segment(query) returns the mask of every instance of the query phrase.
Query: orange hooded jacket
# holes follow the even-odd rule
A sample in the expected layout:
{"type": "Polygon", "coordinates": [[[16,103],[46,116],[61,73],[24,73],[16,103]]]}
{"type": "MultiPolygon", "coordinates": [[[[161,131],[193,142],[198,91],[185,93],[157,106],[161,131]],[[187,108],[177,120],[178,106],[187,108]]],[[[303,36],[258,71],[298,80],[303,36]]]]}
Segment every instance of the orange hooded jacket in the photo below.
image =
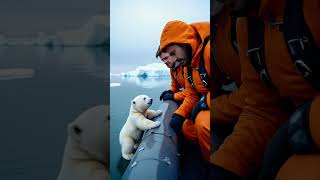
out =
{"type": "MultiPolygon", "coordinates": [[[[192,49],[192,56],[193,58],[191,62],[193,83],[194,83],[195,89],[191,86],[187,79],[188,70],[184,67],[185,81],[185,88],[184,92],[186,97],[180,107],[174,112],[188,119],[192,111],[194,104],[198,102],[199,98],[198,94],[207,95],[210,90],[202,84],[199,74],[197,70],[200,60],[200,52],[202,47],[202,43],[206,37],[210,36],[210,24],[206,22],[187,24],[181,21],[171,21],[166,24],[162,32],[160,42],[160,52],[168,45],[173,43],[184,44],[189,44],[192,49]]],[[[205,63],[205,67],[209,76],[210,74],[210,40],[206,46],[203,55],[205,63]]],[[[207,102],[210,102],[210,94],[207,97],[207,102]]]]}
{"type": "MultiPolygon", "coordinates": [[[[226,138],[218,151],[213,154],[212,162],[217,165],[242,176],[247,176],[259,167],[266,145],[279,127],[284,121],[288,119],[288,114],[281,106],[283,98],[290,98],[297,105],[314,98],[320,93],[312,88],[310,84],[304,80],[302,76],[293,65],[284,40],[283,34],[277,26],[274,26],[274,22],[281,22],[283,17],[284,7],[284,0],[262,0],[260,8],[260,15],[265,23],[264,45],[266,65],[272,81],[276,88],[272,88],[265,86],[257,73],[250,63],[249,57],[247,56],[248,44],[248,23],[246,17],[238,18],[237,25],[237,36],[242,74],[242,85],[247,86],[250,92],[245,100],[245,106],[241,114],[232,134],[226,138]]],[[[304,14],[306,22],[318,47],[320,44],[320,27],[318,21],[319,1],[314,0],[304,1],[304,14]]]]}
{"type": "Polygon", "coordinates": [[[179,66],[174,69],[175,68],[170,68],[171,80],[170,90],[174,93],[174,99],[177,101],[183,101],[185,97],[184,88],[185,88],[185,84],[183,72],[183,68],[180,64],[179,66]],[[183,90],[180,90],[180,88],[183,88],[183,90]]]}
{"type": "MultiPolygon", "coordinates": [[[[219,14],[215,19],[214,24],[215,37],[214,38],[213,47],[215,59],[225,77],[222,77],[222,79],[232,79],[240,88],[228,94],[221,95],[213,99],[212,116],[211,123],[225,123],[236,122],[244,106],[244,100],[246,96],[246,87],[241,85],[241,68],[240,63],[239,56],[232,46],[231,41],[231,9],[227,7],[223,7],[223,8],[219,14]]],[[[218,77],[213,79],[220,78],[218,77]]]]}

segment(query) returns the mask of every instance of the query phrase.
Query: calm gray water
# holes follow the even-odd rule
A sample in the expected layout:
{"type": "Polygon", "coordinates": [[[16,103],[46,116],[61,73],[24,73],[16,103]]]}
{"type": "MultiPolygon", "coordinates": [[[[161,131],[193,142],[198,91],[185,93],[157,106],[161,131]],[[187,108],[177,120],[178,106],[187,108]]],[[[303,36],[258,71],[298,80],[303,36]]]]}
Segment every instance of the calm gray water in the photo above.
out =
{"type": "Polygon", "coordinates": [[[1,122],[0,131],[0,180],[52,180],[56,179],[60,168],[66,137],[66,127],[68,123],[72,121],[83,111],[93,106],[100,104],[106,104],[109,96],[109,81],[106,76],[109,72],[109,54],[107,48],[81,48],[83,47],[63,48],[27,47],[0,47],[0,70],[11,68],[22,68],[26,69],[18,79],[8,77],[2,78],[0,72],[0,118],[1,122]]]}
{"type": "Polygon", "coordinates": [[[130,103],[132,99],[136,96],[140,94],[145,94],[149,96],[154,99],[153,105],[149,108],[153,109],[157,109],[159,107],[160,103],[159,97],[162,91],[168,89],[170,82],[170,77],[164,78],[138,79],[138,78],[122,79],[118,77],[111,77],[111,83],[120,83],[120,86],[115,87],[111,87],[110,92],[110,110],[111,114],[110,139],[110,171],[112,180],[116,180],[121,179],[121,171],[125,169],[119,168],[119,164],[124,161],[120,161],[121,155],[121,148],[119,142],[119,133],[121,129],[127,118],[130,107],[130,103]]]}

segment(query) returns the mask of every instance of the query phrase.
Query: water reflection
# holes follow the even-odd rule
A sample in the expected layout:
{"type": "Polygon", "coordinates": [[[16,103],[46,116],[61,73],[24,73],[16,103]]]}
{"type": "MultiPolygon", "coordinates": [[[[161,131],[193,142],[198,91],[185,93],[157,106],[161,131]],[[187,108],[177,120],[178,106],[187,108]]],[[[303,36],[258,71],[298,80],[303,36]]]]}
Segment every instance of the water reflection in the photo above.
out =
{"type": "Polygon", "coordinates": [[[35,73],[33,69],[21,68],[4,68],[0,69],[0,80],[9,80],[18,79],[31,78],[33,77],[35,73]]]}
{"type": "Polygon", "coordinates": [[[12,180],[25,179],[55,179],[61,166],[61,162],[65,140],[67,136],[66,131],[67,124],[85,109],[101,104],[108,104],[109,100],[109,89],[107,84],[109,69],[109,54],[106,49],[97,48],[75,47],[55,48],[25,46],[17,47],[0,47],[0,75],[7,80],[0,80],[0,117],[3,121],[3,126],[0,126],[0,141],[3,142],[0,152],[0,168],[0,179],[8,179],[12,180]],[[21,147],[23,147],[23,151],[20,151],[21,147]]]}
{"type": "Polygon", "coordinates": [[[122,76],[120,77],[111,77],[112,83],[118,83],[122,84],[123,83],[127,83],[134,84],[140,87],[149,89],[157,87],[162,87],[166,85],[170,84],[171,80],[170,76],[156,76],[150,77],[146,76],[140,77],[128,77],[122,76]]]}

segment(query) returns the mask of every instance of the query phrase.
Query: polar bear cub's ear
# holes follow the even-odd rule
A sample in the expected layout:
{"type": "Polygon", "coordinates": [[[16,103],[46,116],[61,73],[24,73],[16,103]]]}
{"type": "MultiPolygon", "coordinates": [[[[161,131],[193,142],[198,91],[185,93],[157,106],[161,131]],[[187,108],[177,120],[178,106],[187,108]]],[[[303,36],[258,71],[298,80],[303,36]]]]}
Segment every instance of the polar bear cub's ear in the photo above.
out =
{"type": "Polygon", "coordinates": [[[81,137],[83,130],[77,125],[72,123],[68,125],[68,135],[73,139],[78,142],[80,142],[81,137]]]}

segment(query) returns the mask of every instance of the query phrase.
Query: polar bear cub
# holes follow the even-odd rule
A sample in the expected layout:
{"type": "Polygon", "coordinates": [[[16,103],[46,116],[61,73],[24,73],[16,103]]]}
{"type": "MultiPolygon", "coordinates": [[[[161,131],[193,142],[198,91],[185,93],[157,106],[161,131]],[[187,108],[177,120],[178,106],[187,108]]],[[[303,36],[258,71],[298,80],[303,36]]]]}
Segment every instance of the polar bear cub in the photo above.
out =
{"type": "Polygon", "coordinates": [[[141,138],[143,131],[160,126],[160,121],[154,121],[150,120],[162,114],[163,113],[159,110],[156,111],[148,109],[152,104],[153,100],[146,95],[138,95],[131,101],[131,105],[129,115],[123,127],[120,132],[119,139],[121,147],[122,152],[122,156],[124,159],[131,160],[134,154],[133,153],[134,149],[138,147],[137,141],[141,138]]]}
{"type": "Polygon", "coordinates": [[[109,179],[109,129],[110,125],[109,116],[109,107],[105,105],[98,105],[87,110],[80,114],[73,122],[69,124],[67,129],[68,133],[68,136],[65,148],[62,165],[60,172],[56,180],[105,180],[109,179]]]}

